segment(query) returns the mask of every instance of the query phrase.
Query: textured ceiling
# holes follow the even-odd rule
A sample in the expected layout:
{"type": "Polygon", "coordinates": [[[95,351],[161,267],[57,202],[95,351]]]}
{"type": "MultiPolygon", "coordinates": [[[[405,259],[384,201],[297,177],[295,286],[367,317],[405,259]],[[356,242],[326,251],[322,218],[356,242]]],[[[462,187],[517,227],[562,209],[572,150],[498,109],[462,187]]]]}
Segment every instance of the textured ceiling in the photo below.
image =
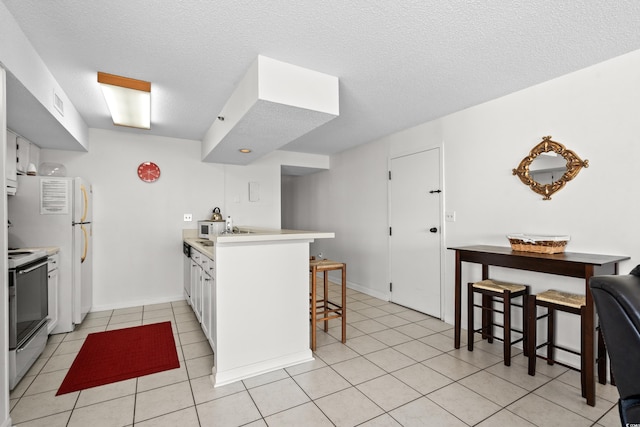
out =
{"type": "Polygon", "coordinates": [[[636,0],[591,1],[525,0],[437,0],[350,0],[305,1],[223,0],[106,0],[2,0],[90,127],[114,129],[96,81],[96,70],[152,81],[152,130],[144,133],[200,140],[258,54],[338,77],[340,81],[340,116],[283,147],[287,150],[323,154],[331,154],[602,61],[640,48],[640,3],[636,0]]]}

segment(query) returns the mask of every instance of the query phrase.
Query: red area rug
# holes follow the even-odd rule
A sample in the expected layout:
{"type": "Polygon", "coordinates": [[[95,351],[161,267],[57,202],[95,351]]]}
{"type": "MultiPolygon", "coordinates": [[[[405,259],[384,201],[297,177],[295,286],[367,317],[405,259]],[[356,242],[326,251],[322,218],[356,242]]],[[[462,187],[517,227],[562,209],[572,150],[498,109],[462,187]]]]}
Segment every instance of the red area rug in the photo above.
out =
{"type": "Polygon", "coordinates": [[[179,363],[170,321],[154,324],[89,334],[74,361],[56,395],[63,394],[172,369],[179,368],[179,363]]]}

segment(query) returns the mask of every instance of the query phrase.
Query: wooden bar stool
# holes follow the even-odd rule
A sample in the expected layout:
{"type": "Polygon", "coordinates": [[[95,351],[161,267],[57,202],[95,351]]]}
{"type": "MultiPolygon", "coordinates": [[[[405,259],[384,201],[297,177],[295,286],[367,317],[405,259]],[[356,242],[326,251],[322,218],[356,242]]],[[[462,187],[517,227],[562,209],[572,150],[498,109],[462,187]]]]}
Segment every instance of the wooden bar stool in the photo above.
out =
{"type": "MultiPolygon", "coordinates": [[[[556,349],[580,356],[580,366],[582,395],[586,398],[586,388],[585,367],[587,362],[584,357],[585,333],[586,332],[584,311],[586,310],[586,299],[585,295],[564,292],[556,290],[548,290],[539,294],[529,296],[528,303],[528,323],[529,347],[528,374],[534,376],[536,369],[536,362],[538,357],[545,359],[549,365],[557,363],[575,370],[575,368],[556,362],[554,353],[556,349]],[[556,330],[555,311],[560,311],[581,315],[580,352],[563,346],[558,345],[555,341],[556,330]],[[547,317],[547,340],[543,343],[537,345],[537,320],[547,317]],[[547,357],[537,356],[537,349],[547,346],[547,357]],[[537,306],[547,307],[547,313],[541,316],[537,315],[537,306]]],[[[606,351],[602,334],[597,327],[597,338],[598,348],[596,360],[588,363],[597,363],[599,380],[600,384],[606,384],[606,351]]]]}
{"type": "Polygon", "coordinates": [[[527,349],[526,342],[527,338],[526,334],[527,308],[525,302],[529,292],[529,286],[503,282],[487,279],[474,283],[468,283],[468,350],[473,352],[474,332],[481,332],[483,339],[487,338],[490,343],[495,339],[503,342],[503,350],[504,364],[510,367],[511,353],[511,346],[523,340],[523,348],[526,355],[527,349]],[[511,328],[511,306],[521,307],[523,311],[523,330],[511,328]],[[482,328],[474,329],[474,307],[482,308],[482,328]],[[493,315],[496,311],[503,314],[503,325],[495,324],[493,315]],[[503,328],[503,338],[495,337],[493,326],[503,328]],[[477,306],[474,302],[474,295],[477,293],[482,295],[482,304],[477,306]],[[501,300],[503,307],[502,311],[493,308],[493,303],[501,300]],[[522,335],[518,340],[512,340],[511,332],[516,332],[522,335]],[[522,304],[512,303],[512,299],[522,297],[522,304]]]}
{"type": "Polygon", "coordinates": [[[333,319],[340,318],[342,329],[342,343],[346,343],[346,264],[325,259],[316,259],[312,257],[310,261],[311,284],[310,301],[311,333],[311,348],[314,352],[316,348],[316,325],[318,321],[324,321],[324,331],[328,332],[328,320],[333,319]],[[341,305],[329,300],[328,289],[328,271],[341,270],[342,275],[341,284],[341,305]],[[322,299],[318,300],[316,282],[318,272],[323,272],[323,294],[322,299]]]}
{"type": "Polygon", "coordinates": [[[537,349],[547,346],[547,354],[544,358],[550,366],[556,363],[554,355],[556,349],[580,356],[581,387],[583,398],[586,393],[586,388],[584,350],[584,339],[585,333],[584,316],[586,300],[584,295],[568,293],[555,290],[548,290],[539,294],[529,296],[528,302],[529,314],[529,347],[528,374],[534,376],[536,368],[537,354],[537,349]],[[581,319],[580,344],[580,352],[558,345],[555,341],[555,332],[556,328],[555,317],[555,311],[559,311],[580,315],[581,319]],[[543,344],[537,345],[537,320],[547,317],[547,339],[543,344]],[[537,316],[537,306],[547,307],[547,313],[541,316],[537,316]]]}

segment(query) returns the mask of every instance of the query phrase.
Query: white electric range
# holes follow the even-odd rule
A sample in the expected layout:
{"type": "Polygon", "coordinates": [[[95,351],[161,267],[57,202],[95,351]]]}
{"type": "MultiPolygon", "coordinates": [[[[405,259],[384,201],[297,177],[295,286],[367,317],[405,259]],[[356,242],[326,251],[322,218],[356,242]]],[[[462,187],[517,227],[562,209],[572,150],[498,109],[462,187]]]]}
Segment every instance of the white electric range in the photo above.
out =
{"type": "Polygon", "coordinates": [[[9,342],[9,387],[12,391],[43,351],[46,345],[48,333],[47,327],[49,302],[48,297],[48,265],[47,254],[45,250],[36,249],[22,250],[9,250],[8,257],[8,320],[9,342]]]}

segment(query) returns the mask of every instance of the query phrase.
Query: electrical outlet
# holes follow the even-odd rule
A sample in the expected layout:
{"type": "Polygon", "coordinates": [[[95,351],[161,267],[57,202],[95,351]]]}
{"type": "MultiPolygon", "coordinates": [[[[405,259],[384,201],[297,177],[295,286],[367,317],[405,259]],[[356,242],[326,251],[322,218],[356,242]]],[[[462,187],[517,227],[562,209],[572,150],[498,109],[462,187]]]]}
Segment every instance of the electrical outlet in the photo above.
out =
{"type": "Polygon", "coordinates": [[[191,222],[192,220],[192,214],[184,214],[184,221],[187,222],[191,222]]]}
{"type": "Polygon", "coordinates": [[[317,256],[318,259],[323,259],[323,254],[321,251],[317,256]]]}
{"type": "Polygon", "coordinates": [[[445,221],[448,222],[455,222],[456,220],[456,212],[454,211],[450,211],[452,212],[445,212],[445,221]]]}

